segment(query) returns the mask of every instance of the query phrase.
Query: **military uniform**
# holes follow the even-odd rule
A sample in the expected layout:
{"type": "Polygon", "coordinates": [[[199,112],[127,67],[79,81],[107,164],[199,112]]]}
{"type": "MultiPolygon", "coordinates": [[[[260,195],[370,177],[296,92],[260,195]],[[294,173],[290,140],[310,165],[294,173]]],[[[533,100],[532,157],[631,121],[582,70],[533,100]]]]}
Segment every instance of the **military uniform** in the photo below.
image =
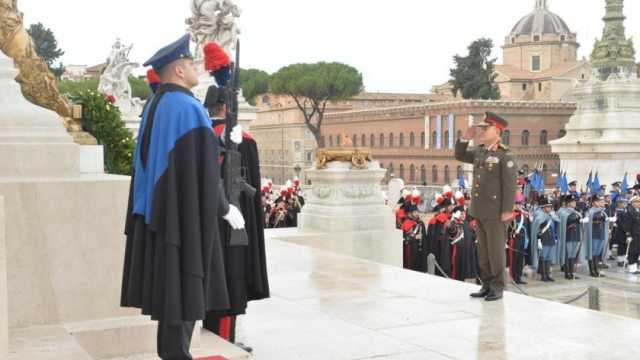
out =
{"type": "MultiPolygon", "coordinates": [[[[468,141],[460,140],[456,143],[455,155],[457,160],[474,165],[473,178],[473,187],[471,191],[472,201],[468,213],[477,220],[478,256],[480,271],[480,276],[483,283],[483,291],[487,290],[486,285],[491,290],[501,294],[505,286],[505,248],[507,233],[507,223],[501,220],[501,214],[506,213],[511,213],[515,202],[515,196],[517,189],[517,166],[513,155],[505,145],[499,144],[495,150],[489,149],[483,145],[470,149],[468,141]]],[[[495,114],[488,113],[485,122],[489,121],[495,114]]]]}

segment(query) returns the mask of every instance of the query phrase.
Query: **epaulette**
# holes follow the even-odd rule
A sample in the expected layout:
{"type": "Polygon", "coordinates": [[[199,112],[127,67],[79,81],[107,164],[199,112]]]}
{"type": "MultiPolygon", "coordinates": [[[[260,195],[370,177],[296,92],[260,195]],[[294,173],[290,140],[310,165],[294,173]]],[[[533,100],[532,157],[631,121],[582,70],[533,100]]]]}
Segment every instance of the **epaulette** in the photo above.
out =
{"type": "Polygon", "coordinates": [[[500,143],[499,146],[500,149],[507,151],[509,151],[509,147],[507,145],[500,143]]]}

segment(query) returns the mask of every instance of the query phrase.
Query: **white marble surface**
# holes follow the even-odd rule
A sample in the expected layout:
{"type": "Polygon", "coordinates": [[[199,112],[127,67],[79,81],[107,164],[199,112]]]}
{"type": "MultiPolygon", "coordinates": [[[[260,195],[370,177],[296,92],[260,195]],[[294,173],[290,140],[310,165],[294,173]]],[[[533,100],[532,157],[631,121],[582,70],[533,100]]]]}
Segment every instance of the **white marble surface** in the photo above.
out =
{"type": "Polygon", "coordinates": [[[0,195],[0,358],[6,358],[8,351],[8,317],[7,300],[8,302],[7,293],[7,279],[6,266],[7,262],[6,251],[5,225],[4,202],[4,198],[0,195]]]}
{"type": "Polygon", "coordinates": [[[104,174],[104,147],[101,145],[83,145],[79,147],[80,161],[80,172],[84,174],[104,174]]]}
{"type": "Polygon", "coordinates": [[[628,359],[640,350],[636,335],[640,333],[640,321],[578,308],[507,292],[503,301],[491,303],[469,298],[468,294],[479,287],[453,281],[272,239],[269,230],[267,247],[272,298],[250,304],[247,316],[241,318],[238,339],[254,347],[254,359],[333,359],[385,359],[389,360],[436,359],[628,359]]]}

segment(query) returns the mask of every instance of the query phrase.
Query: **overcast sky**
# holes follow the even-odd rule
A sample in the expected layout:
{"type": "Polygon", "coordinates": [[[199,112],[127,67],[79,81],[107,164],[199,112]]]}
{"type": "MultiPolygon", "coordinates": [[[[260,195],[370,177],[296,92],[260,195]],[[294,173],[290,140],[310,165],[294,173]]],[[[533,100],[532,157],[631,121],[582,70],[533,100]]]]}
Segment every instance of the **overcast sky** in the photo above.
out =
{"type": "MultiPolygon", "coordinates": [[[[363,73],[366,90],[390,92],[429,92],[432,85],[447,81],[454,53],[465,54],[468,44],[479,37],[491,37],[496,45],[493,54],[501,60],[501,45],[515,23],[534,8],[535,0],[266,0],[235,0],[244,13],[239,21],[242,32],[242,65],[273,72],[283,66],[298,62],[337,61],[352,65],[363,73]]],[[[71,0],[61,1],[39,0],[18,0],[18,6],[25,16],[26,24],[40,22],[53,30],[62,49],[66,52],[62,60],[66,64],[80,64],[95,65],[105,60],[116,37],[121,37],[125,43],[134,43],[131,60],[142,63],[158,49],[185,34],[184,20],[190,16],[190,0],[71,0]]],[[[580,57],[589,55],[595,39],[602,33],[605,0],[549,0],[549,9],[563,17],[582,45],[579,51],[580,57]]],[[[627,35],[640,39],[640,0],[626,1],[627,35]]],[[[636,49],[640,51],[640,43],[636,42],[636,49]]]]}

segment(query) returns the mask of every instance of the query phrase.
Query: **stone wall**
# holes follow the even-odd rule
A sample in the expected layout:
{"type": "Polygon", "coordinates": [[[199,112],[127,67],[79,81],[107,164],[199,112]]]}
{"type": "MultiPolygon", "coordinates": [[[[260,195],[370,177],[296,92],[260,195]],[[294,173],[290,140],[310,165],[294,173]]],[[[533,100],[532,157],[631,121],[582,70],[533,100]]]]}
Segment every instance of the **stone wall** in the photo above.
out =
{"type": "Polygon", "coordinates": [[[8,354],[8,331],[7,286],[7,261],[6,246],[5,225],[4,202],[4,198],[0,195],[0,358],[5,359],[8,354]]]}

